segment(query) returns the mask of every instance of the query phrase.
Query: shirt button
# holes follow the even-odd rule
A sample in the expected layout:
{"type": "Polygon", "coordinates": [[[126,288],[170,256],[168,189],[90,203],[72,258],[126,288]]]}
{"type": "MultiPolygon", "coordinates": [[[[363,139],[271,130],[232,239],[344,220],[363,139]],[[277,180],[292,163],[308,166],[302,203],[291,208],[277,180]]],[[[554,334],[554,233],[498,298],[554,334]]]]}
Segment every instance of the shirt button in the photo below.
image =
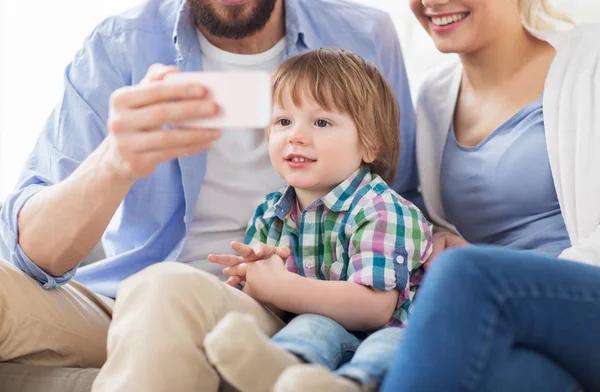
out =
{"type": "Polygon", "coordinates": [[[309,269],[314,267],[314,262],[311,260],[307,260],[305,264],[306,268],[310,268],[309,269]]]}
{"type": "Polygon", "coordinates": [[[400,256],[397,256],[396,261],[400,264],[404,264],[405,259],[404,258],[402,255],[398,255],[400,256]]]}

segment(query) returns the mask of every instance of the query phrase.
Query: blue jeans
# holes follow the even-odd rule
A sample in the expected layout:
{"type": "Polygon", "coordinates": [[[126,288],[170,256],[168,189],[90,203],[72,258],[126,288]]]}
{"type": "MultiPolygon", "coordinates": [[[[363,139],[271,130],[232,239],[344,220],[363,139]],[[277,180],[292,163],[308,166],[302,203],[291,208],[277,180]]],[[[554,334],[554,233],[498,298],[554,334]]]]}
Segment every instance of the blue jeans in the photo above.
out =
{"type": "Polygon", "coordinates": [[[449,251],[441,255],[426,275],[418,293],[414,308],[392,368],[382,388],[382,392],[413,391],[548,391],[600,391],[600,268],[563,260],[531,252],[509,250],[485,246],[449,251]]]}
{"type": "Polygon", "coordinates": [[[313,314],[303,314],[294,318],[279,332],[271,339],[275,344],[309,363],[320,364],[332,370],[335,374],[356,380],[362,385],[368,388],[374,388],[380,385],[391,364],[396,348],[399,344],[403,329],[395,327],[386,327],[369,334],[354,334],[347,331],[338,323],[330,318],[313,314]]]}

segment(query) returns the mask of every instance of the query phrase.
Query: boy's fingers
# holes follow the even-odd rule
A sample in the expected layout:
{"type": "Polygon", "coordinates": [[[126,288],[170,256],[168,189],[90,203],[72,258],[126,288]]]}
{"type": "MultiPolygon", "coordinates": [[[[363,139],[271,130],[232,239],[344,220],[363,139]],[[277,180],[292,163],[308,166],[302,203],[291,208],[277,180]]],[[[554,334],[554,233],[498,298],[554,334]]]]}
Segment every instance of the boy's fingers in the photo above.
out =
{"type": "Polygon", "coordinates": [[[246,275],[248,264],[246,263],[241,263],[234,266],[228,267],[223,269],[223,274],[229,276],[241,276],[245,277],[246,275]]]}
{"type": "Polygon", "coordinates": [[[246,258],[247,258],[254,255],[254,249],[248,245],[235,241],[234,240],[231,244],[231,248],[240,256],[246,258]]]}
{"type": "Polygon", "coordinates": [[[258,243],[253,246],[255,256],[259,256],[262,258],[269,257],[276,252],[276,248],[273,246],[262,243],[258,243]]]}
{"type": "Polygon", "coordinates": [[[277,247],[276,250],[276,254],[284,260],[284,261],[290,256],[291,252],[289,248],[287,247],[277,247]]]}
{"type": "Polygon", "coordinates": [[[213,263],[222,265],[228,267],[234,266],[244,262],[244,259],[239,256],[233,255],[218,255],[210,254],[208,257],[208,261],[213,263]]]}
{"type": "Polygon", "coordinates": [[[234,287],[241,283],[243,281],[241,277],[237,276],[230,276],[225,283],[226,283],[229,285],[234,287]]]}

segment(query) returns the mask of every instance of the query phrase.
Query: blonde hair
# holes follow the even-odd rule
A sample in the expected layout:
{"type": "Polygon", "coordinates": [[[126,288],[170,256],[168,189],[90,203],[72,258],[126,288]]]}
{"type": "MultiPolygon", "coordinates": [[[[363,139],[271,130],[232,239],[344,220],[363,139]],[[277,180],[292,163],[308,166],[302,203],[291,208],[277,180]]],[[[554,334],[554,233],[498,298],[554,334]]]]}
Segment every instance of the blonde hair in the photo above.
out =
{"type": "Polygon", "coordinates": [[[557,30],[560,24],[575,25],[574,21],[567,15],[554,6],[549,0],[519,0],[519,4],[523,25],[531,29],[545,31],[557,30]]]}
{"type": "Polygon", "coordinates": [[[399,125],[400,117],[398,103],[391,87],[373,63],[345,50],[320,48],[308,51],[292,57],[281,64],[273,75],[273,104],[281,104],[290,101],[299,108],[303,99],[310,99],[327,110],[334,110],[349,115],[356,125],[360,142],[373,162],[368,163],[373,173],[377,174],[390,185],[393,181],[397,169],[400,147],[399,125]]]}

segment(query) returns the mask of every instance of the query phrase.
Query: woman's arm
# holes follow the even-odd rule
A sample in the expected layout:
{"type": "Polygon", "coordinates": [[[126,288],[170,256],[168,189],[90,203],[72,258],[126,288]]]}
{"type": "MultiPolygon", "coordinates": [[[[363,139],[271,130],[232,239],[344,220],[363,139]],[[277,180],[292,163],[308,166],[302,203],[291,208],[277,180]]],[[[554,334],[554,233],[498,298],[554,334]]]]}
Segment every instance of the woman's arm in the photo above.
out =
{"type": "Polygon", "coordinates": [[[458,235],[452,231],[443,227],[436,226],[433,230],[433,251],[427,260],[424,265],[425,271],[429,268],[434,260],[439,254],[448,249],[462,247],[471,245],[464,238],[458,235]]]}

